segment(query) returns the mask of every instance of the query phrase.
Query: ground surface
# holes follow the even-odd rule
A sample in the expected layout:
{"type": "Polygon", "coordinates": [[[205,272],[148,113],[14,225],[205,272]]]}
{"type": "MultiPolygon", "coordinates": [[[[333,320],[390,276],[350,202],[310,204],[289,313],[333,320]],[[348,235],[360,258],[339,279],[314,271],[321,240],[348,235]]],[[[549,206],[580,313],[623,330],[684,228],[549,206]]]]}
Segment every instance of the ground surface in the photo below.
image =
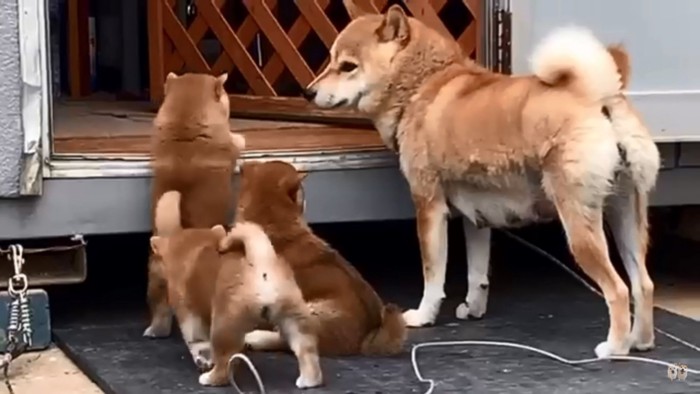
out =
{"type": "MultiPolygon", "coordinates": [[[[15,394],[31,393],[98,393],[102,391],[81,373],[65,356],[60,350],[53,348],[43,352],[25,355],[12,365],[10,372],[15,394]]],[[[651,266],[657,268],[658,273],[655,277],[657,284],[657,305],[674,312],[700,321],[700,288],[697,284],[700,279],[696,272],[688,271],[684,268],[665,269],[668,261],[673,261],[686,259],[693,255],[698,256],[685,244],[674,244],[660,249],[651,259],[651,266]],[[685,251],[679,255],[680,250],[685,251]]],[[[120,250],[142,249],[143,238],[126,239],[122,237],[117,242],[127,247],[120,250]]],[[[403,238],[413,239],[411,233],[412,227],[398,231],[391,231],[393,238],[403,238]]],[[[354,261],[366,254],[356,248],[352,250],[341,250],[354,261]]],[[[103,248],[116,241],[103,239],[92,242],[93,247],[103,248]]],[[[133,253],[129,257],[119,254],[113,258],[122,264],[127,260],[134,258],[133,253]]],[[[103,254],[104,250],[88,255],[91,261],[96,261],[95,254],[103,254]]],[[[451,250],[451,261],[460,260],[459,252],[455,257],[451,250]]],[[[52,292],[52,301],[62,298],[62,293],[55,296],[52,292]]],[[[419,269],[414,262],[410,262],[411,270],[419,269]]],[[[449,296],[454,300],[462,297],[453,293],[449,296]]],[[[6,388],[0,384],[0,393],[8,392],[6,388]]],[[[91,273],[91,278],[100,277],[100,273],[91,273]]],[[[415,253],[415,248],[411,247],[405,253],[415,253]]],[[[102,280],[111,274],[108,272],[101,275],[102,280]]],[[[369,238],[373,238],[374,234],[365,234],[369,238]]],[[[459,264],[455,261],[450,266],[459,264]]],[[[451,243],[459,242],[458,238],[451,243]]],[[[133,327],[135,331],[141,327],[133,327]]]]}

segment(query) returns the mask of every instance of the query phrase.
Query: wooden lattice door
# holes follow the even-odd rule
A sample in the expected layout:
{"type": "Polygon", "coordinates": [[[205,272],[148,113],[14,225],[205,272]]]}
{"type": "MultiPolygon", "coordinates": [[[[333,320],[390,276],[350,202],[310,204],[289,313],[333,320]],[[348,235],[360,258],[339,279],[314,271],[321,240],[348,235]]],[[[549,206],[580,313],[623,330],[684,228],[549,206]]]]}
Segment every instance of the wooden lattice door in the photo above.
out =
{"type": "MultiPolygon", "coordinates": [[[[218,74],[229,72],[227,89],[231,94],[232,111],[237,114],[265,118],[346,119],[353,119],[357,116],[349,110],[321,110],[309,104],[300,97],[301,88],[307,85],[325,66],[328,60],[328,51],[338,33],[350,20],[341,0],[148,0],[151,101],[158,103],[162,98],[162,85],[167,73],[188,71],[218,74]]],[[[355,0],[366,9],[382,13],[390,4],[399,3],[411,14],[436,29],[455,38],[467,53],[478,60],[482,57],[478,43],[481,35],[481,0],[355,0]]]]}

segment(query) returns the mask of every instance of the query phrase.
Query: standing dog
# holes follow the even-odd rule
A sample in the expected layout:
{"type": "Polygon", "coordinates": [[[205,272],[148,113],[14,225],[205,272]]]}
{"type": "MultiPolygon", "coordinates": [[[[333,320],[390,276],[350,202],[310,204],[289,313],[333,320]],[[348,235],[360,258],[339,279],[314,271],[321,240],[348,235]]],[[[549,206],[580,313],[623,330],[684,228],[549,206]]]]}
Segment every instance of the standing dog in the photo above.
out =
{"type": "MultiPolygon", "coordinates": [[[[264,163],[249,162],[241,165],[241,189],[236,217],[236,221],[252,221],[263,226],[278,253],[289,263],[305,300],[311,309],[319,328],[319,351],[321,355],[347,355],[358,354],[389,355],[399,353],[406,339],[406,328],[400,309],[394,305],[385,305],[373,289],[349,263],[325,242],[313,234],[303,217],[303,193],[301,184],[304,177],[290,164],[279,161],[264,163]]],[[[282,350],[287,348],[287,342],[278,332],[258,330],[246,336],[246,343],[252,348],[258,350],[282,350]]]]}
{"type": "Polygon", "coordinates": [[[151,237],[151,245],[155,258],[153,264],[158,265],[167,283],[168,301],[175,313],[183,337],[197,366],[204,370],[214,367],[200,376],[199,381],[201,385],[224,385],[228,383],[228,362],[233,354],[243,351],[245,335],[260,324],[273,324],[279,327],[298,359],[300,374],[296,382],[298,389],[321,386],[322,378],[318,353],[315,322],[294,279],[294,275],[287,263],[278,257],[268,238],[258,225],[251,223],[239,223],[227,234],[221,225],[208,229],[182,229],[180,214],[181,194],[173,190],[163,194],[156,207],[155,220],[158,235],[151,237]]]}
{"type": "MultiPolygon", "coordinates": [[[[232,206],[232,176],[235,165],[245,144],[244,136],[230,132],[230,118],[229,98],[224,88],[227,74],[216,77],[203,74],[185,74],[180,77],[170,72],[164,85],[165,97],[154,121],[154,131],[151,150],[153,177],[151,205],[153,209],[163,193],[169,190],[179,191],[182,195],[182,225],[186,228],[210,228],[215,225],[227,223],[232,206]]],[[[171,334],[172,314],[168,306],[166,290],[167,286],[159,269],[160,264],[154,264],[152,255],[149,259],[148,298],[152,321],[143,334],[148,337],[163,337],[171,334]]]]}
{"type": "Polygon", "coordinates": [[[463,213],[468,253],[468,290],[466,300],[456,310],[457,317],[482,316],[486,309],[491,228],[506,228],[559,218],[564,226],[570,248],[578,264],[602,289],[609,309],[610,323],[607,339],[594,349],[598,357],[628,354],[630,347],[643,350],[654,347],[653,316],[653,285],[646,268],[648,194],[655,184],[660,164],[659,152],[638,115],[622,93],[629,75],[628,54],[620,47],[605,48],[588,30],[572,27],[555,31],[536,48],[532,61],[534,75],[514,77],[494,73],[466,59],[456,42],[406,15],[399,6],[391,6],[385,15],[367,14],[348,0],[344,1],[354,20],[340,33],[330,50],[330,61],[326,69],[306,88],[305,96],[322,108],[353,107],[370,117],[386,145],[399,154],[401,171],[408,180],[415,206],[424,277],[424,293],[418,308],[403,313],[409,327],[434,323],[443,299],[446,268],[448,203],[463,213]],[[610,262],[603,226],[604,214],[609,222],[631,282],[635,306],[633,326],[630,330],[629,290],[610,262]]]}

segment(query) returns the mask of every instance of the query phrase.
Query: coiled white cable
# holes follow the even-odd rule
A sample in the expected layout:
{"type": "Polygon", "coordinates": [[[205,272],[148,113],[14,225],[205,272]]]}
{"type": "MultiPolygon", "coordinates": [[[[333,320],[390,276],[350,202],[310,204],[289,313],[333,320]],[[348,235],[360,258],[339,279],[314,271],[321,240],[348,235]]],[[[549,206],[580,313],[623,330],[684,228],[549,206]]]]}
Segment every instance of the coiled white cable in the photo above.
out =
{"type": "Polygon", "coordinates": [[[236,353],[228,360],[228,367],[229,381],[232,387],[236,390],[238,394],[242,394],[244,393],[240,387],[237,383],[235,377],[235,360],[238,359],[242,360],[246,365],[252,374],[257,384],[260,394],[266,394],[265,388],[261,378],[257,370],[252,362],[245,354],[241,353],[236,353]]]}

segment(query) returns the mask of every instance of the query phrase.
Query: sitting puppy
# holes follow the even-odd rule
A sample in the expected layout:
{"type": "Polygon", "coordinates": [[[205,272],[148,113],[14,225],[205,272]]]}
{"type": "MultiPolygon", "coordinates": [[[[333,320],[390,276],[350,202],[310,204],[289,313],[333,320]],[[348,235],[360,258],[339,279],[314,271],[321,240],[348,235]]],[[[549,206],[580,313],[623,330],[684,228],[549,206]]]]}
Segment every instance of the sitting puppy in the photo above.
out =
{"type": "MultiPolygon", "coordinates": [[[[229,119],[230,112],[228,95],[224,88],[227,74],[216,77],[204,74],[185,74],[180,76],[170,73],[164,85],[165,97],[155,119],[151,150],[153,175],[151,205],[153,209],[163,193],[172,189],[181,193],[182,227],[187,228],[210,228],[215,225],[228,223],[233,209],[232,176],[236,162],[245,146],[245,140],[241,134],[231,133],[229,119]]],[[[149,264],[148,300],[151,311],[151,323],[143,334],[148,337],[162,337],[171,334],[172,317],[166,297],[167,286],[151,255],[149,264]]]]}
{"type": "Polygon", "coordinates": [[[167,283],[168,299],[176,317],[184,339],[197,366],[203,370],[213,368],[199,377],[201,385],[224,385],[228,383],[228,361],[233,354],[243,351],[245,335],[261,324],[271,324],[280,328],[297,358],[300,372],[296,384],[299,389],[322,385],[322,375],[317,348],[317,329],[288,264],[276,254],[268,238],[258,224],[240,222],[227,234],[222,226],[218,225],[208,229],[181,229],[180,208],[180,194],[174,190],[163,194],[156,207],[156,227],[159,235],[151,237],[151,247],[167,283]]]}
{"type": "MultiPolygon", "coordinates": [[[[289,264],[306,301],[319,325],[319,351],[321,355],[342,355],[363,354],[391,355],[401,351],[406,338],[405,322],[399,309],[394,305],[385,305],[373,289],[347,261],[326,243],[315,235],[303,219],[303,199],[301,185],[304,176],[298,173],[292,165],[278,161],[264,163],[248,162],[241,166],[241,188],[236,216],[236,221],[251,221],[261,224],[276,250],[289,264]]],[[[288,343],[283,335],[276,331],[256,330],[246,336],[246,344],[254,350],[287,350],[288,343]]]]}

